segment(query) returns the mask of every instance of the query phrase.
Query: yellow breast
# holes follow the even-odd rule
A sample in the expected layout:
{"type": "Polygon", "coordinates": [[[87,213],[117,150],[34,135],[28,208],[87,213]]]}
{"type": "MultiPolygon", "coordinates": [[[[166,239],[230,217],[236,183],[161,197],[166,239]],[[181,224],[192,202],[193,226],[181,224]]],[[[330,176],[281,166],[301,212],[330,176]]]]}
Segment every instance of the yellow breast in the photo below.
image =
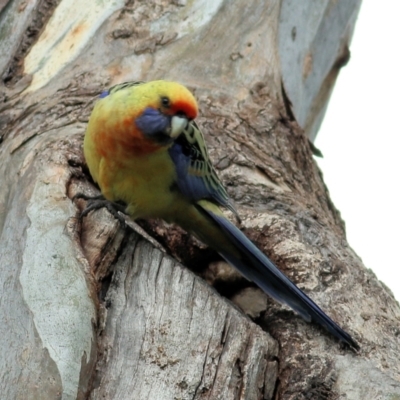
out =
{"type": "Polygon", "coordinates": [[[132,157],[128,159],[118,160],[102,159],[100,167],[100,180],[102,183],[102,191],[106,198],[112,201],[116,201],[121,200],[128,204],[127,212],[134,218],[164,218],[174,201],[176,195],[171,189],[176,176],[174,166],[165,149],[150,155],[132,157]]]}

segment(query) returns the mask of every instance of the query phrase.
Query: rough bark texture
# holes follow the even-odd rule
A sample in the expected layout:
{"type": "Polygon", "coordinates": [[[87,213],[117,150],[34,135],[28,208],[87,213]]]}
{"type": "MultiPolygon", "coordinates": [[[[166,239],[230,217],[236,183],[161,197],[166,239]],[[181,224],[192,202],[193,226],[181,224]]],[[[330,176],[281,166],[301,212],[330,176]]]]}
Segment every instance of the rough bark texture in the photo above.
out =
{"type": "Polygon", "coordinates": [[[314,137],[340,67],[345,61],[360,1],[333,0],[322,3],[283,1],[123,1],[87,3],[71,0],[0,1],[0,69],[3,82],[0,93],[0,315],[0,391],[4,399],[339,399],[400,399],[400,309],[389,290],[381,284],[347,245],[344,226],[311,156],[308,137],[314,137]],[[154,220],[122,227],[103,209],[80,221],[78,217],[85,201],[72,199],[77,192],[96,193],[84,163],[81,147],[86,123],[97,94],[111,84],[127,80],[148,80],[158,78],[178,80],[191,88],[200,102],[201,116],[198,121],[204,131],[212,158],[243,219],[242,229],[293,280],[362,345],[359,355],[344,348],[321,328],[303,321],[288,309],[272,301],[220,261],[217,255],[177,228],[154,220]],[[254,319],[248,318],[232,301],[254,319]]]}

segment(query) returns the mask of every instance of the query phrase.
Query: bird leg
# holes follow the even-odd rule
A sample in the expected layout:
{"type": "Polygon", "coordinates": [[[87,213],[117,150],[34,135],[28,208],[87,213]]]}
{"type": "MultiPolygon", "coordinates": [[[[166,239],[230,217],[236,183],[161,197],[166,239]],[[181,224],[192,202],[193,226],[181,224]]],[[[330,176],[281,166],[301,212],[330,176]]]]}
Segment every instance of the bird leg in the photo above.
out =
{"type": "Polygon", "coordinates": [[[123,227],[126,225],[125,219],[119,212],[126,214],[126,204],[119,202],[112,202],[105,199],[103,195],[91,196],[81,193],[77,193],[72,199],[73,201],[77,199],[81,199],[85,200],[89,203],[84,210],[80,213],[80,219],[82,219],[86,216],[92,211],[98,210],[102,208],[106,208],[114,218],[118,220],[123,227]]]}
{"type": "Polygon", "coordinates": [[[81,199],[85,200],[89,203],[85,209],[81,213],[79,218],[82,220],[84,217],[88,215],[91,211],[95,211],[100,209],[105,208],[112,214],[114,218],[118,220],[123,228],[127,226],[129,227],[139,235],[151,243],[155,247],[162,251],[162,252],[167,253],[166,249],[155,239],[145,231],[142,227],[129,217],[126,211],[126,204],[122,202],[112,202],[105,199],[103,195],[91,196],[82,193],[78,193],[72,198],[73,202],[76,199],[81,199]],[[123,216],[124,214],[126,218],[123,216]],[[122,213],[123,215],[119,214],[122,213]]]}

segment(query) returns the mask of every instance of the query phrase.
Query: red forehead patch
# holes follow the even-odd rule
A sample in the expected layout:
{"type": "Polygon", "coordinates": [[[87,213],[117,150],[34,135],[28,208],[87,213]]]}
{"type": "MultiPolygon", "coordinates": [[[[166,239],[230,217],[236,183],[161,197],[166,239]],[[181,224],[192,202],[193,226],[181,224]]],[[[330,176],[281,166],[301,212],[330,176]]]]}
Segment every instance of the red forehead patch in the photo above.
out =
{"type": "Polygon", "coordinates": [[[173,112],[173,114],[177,114],[180,112],[184,113],[189,119],[195,119],[197,116],[197,105],[191,101],[180,99],[172,103],[170,108],[173,112]]]}

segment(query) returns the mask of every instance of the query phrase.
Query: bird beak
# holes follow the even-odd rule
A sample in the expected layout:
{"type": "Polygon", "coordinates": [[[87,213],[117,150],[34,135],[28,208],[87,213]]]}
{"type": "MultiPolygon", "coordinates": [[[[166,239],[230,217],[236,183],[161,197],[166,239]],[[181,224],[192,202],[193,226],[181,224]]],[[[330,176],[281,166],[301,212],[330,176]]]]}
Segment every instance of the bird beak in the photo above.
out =
{"type": "Polygon", "coordinates": [[[187,126],[189,120],[185,117],[177,116],[173,116],[171,122],[171,128],[170,135],[169,135],[172,139],[176,139],[184,130],[187,126]]]}

